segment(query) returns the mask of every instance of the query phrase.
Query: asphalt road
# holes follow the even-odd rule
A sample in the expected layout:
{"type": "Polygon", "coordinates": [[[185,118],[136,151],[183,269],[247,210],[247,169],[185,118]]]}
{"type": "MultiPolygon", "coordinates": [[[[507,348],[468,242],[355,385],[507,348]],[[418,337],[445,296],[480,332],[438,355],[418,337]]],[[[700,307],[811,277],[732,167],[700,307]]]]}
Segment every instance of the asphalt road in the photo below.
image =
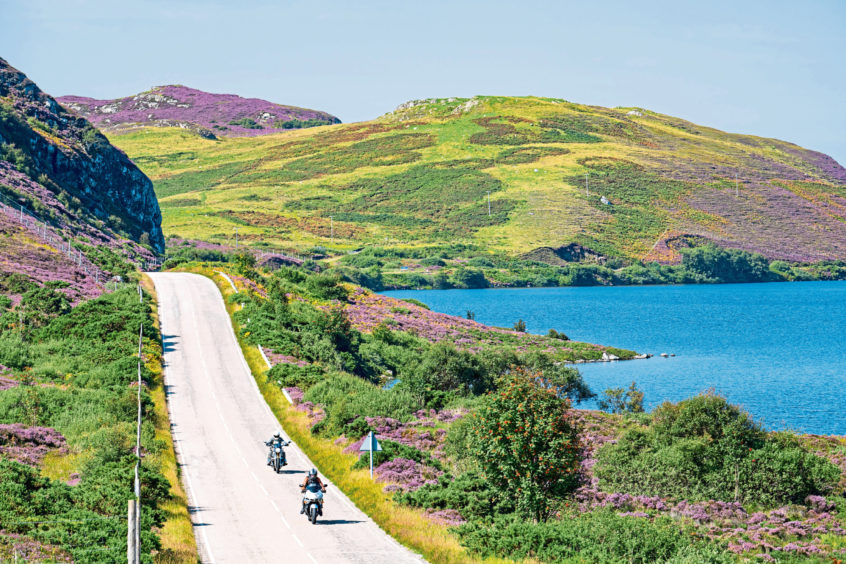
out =
{"type": "Polygon", "coordinates": [[[423,561],[420,557],[398,544],[357,508],[330,482],[325,497],[324,516],[314,526],[299,512],[301,496],[298,486],[312,464],[294,443],[287,450],[289,463],[283,474],[276,475],[266,464],[267,449],[263,443],[280,427],[260,393],[237,344],[221,294],[212,281],[200,275],[184,273],[151,273],[158,295],[164,350],[165,380],[171,424],[202,562],[317,562],[398,563],[423,561]]]}

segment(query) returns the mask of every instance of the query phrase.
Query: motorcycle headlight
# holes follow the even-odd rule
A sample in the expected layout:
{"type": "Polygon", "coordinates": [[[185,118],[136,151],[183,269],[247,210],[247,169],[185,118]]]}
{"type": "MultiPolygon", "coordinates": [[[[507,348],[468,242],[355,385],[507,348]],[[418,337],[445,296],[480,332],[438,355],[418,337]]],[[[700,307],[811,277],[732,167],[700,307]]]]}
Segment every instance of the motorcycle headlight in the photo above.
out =
{"type": "Polygon", "coordinates": [[[275,449],[276,453],[280,453],[281,452],[281,448],[278,447],[275,449]]]}

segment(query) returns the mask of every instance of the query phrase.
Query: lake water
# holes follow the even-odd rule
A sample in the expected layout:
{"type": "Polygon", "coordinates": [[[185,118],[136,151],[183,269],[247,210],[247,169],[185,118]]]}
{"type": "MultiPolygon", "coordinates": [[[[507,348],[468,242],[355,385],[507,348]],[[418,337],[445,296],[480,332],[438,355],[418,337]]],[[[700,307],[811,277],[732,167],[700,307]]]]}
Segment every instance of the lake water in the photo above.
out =
{"type": "MultiPolygon", "coordinates": [[[[677,401],[711,388],[742,406],[769,429],[791,429],[809,433],[846,435],[846,365],[843,357],[846,346],[846,282],[803,282],[797,283],[668,286],[406,291],[385,292],[392,297],[418,299],[437,311],[462,316],[473,310],[477,322],[509,328],[519,319],[524,319],[529,332],[543,334],[550,328],[565,332],[571,339],[621,347],[655,355],[652,359],[578,365],[586,381],[596,393],[611,387],[627,386],[634,380],[644,392],[647,410],[666,400],[677,401]],[[660,353],[674,353],[676,357],[660,358],[660,353]]],[[[596,407],[593,401],[580,407],[596,407]]]]}

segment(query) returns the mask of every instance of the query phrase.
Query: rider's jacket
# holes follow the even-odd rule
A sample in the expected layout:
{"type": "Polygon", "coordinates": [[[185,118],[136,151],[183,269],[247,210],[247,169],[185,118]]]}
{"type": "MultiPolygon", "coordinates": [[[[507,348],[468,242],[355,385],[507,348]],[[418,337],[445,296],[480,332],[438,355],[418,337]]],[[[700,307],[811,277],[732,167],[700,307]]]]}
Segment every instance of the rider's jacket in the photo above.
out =
{"type": "Polygon", "coordinates": [[[277,437],[273,436],[273,437],[264,443],[268,446],[281,446],[285,443],[284,439],[280,436],[281,437],[277,437]]]}
{"type": "Polygon", "coordinates": [[[320,476],[312,476],[314,477],[307,476],[303,483],[300,486],[301,490],[305,492],[306,487],[311,483],[316,483],[321,489],[321,490],[325,491],[325,486],[319,477],[320,476]]]}

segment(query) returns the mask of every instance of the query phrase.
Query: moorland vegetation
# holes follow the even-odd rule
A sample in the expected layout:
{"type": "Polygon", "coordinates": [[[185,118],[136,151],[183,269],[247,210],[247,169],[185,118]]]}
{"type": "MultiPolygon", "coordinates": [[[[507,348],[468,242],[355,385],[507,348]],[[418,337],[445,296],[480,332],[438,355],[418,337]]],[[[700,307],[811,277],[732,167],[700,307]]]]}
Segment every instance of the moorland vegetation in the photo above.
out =
{"type": "Polygon", "coordinates": [[[23,297],[15,306],[9,298],[0,297],[0,559],[22,558],[28,561],[114,562],[125,558],[127,500],[133,497],[133,482],[139,330],[143,327],[142,400],[141,528],[142,562],[153,562],[153,554],[163,555],[160,531],[173,512],[171,488],[165,473],[176,479],[172,447],[160,433],[163,405],[155,412],[151,393],[157,393],[162,404],[159,358],[160,341],[147,294],[141,303],[134,283],[72,307],[61,281],[39,285],[31,281],[17,289],[23,297]]]}
{"type": "MultiPolygon", "coordinates": [[[[335,272],[317,273],[305,267],[282,267],[272,272],[262,269],[247,255],[235,262],[215,266],[228,271],[239,291],[228,296],[242,344],[262,347],[273,366],[258,378],[266,385],[284,389],[306,421],[308,434],[334,442],[335,455],[351,462],[334,466],[333,471],[345,475],[367,466],[368,460],[352,458],[367,433],[374,430],[385,448],[375,458],[377,480],[394,506],[417,508],[429,521],[448,528],[470,555],[536,559],[546,562],[649,562],[824,561],[838,556],[846,546],[843,516],[846,460],[842,439],[766,431],[738,407],[709,392],[643,414],[637,388],[606,391],[605,404],[615,414],[575,409],[575,405],[592,394],[573,366],[561,363],[554,343],[571,346],[556,333],[539,340],[542,352],[504,339],[466,340],[462,328],[473,321],[451,317],[457,331],[423,330],[402,320],[419,305],[389,298],[365,299],[370,293],[344,282],[335,272]],[[377,322],[367,323],[361,308],[372,308],[377,322]]],[[[414,546],[427,554],[432,547],[414,546]]]]}

